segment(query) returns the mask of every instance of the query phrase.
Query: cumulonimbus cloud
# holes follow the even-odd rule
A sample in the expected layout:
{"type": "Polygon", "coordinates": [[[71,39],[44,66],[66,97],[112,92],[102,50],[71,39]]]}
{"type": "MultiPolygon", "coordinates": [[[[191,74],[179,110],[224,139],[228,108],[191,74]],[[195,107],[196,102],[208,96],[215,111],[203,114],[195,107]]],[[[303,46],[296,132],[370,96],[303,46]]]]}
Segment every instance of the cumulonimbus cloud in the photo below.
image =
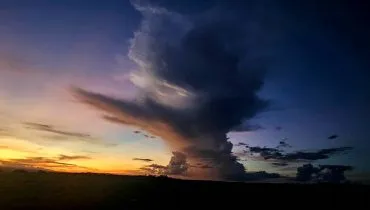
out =
{"type": "MultiPolygon", "coordinates": [[[[131,80],[139,89],[140,93],[135,100],[120,99],[78,88],[72,88],[73,94],[82,102],[104,112],[104,119],[116,123],[136,127],[161,138],[176,152],[183,155],[181,163],[185,160],[193,165],[199,162],[211,167],[197,168],[178,164],[178,159],[170,161],[181,173],[185,172],[189,176],[200,176],[216,179],[243,180],[247,178],[244,167],[231,152],[233,146],[227,139],[226,134],[236,128],[243,131],[252,129],[244,126],[248,120],[268,107],[268,102],[257,95],[263,84],[266,69],[264,52],[265,48],[259,44],[264,43],[267,33],[258,34],[262,31],[256,28],[260,20],[238,12],[217,10],[191,18],[160,8],[138,5],[134,5],[142,14],[144,18],[139,29],[132,38],[128,57],[136,63],[139,69],[131,74],[131,80]]],[[[163,168],[153,164],[153,168],[162,170],[163,168]]]]}

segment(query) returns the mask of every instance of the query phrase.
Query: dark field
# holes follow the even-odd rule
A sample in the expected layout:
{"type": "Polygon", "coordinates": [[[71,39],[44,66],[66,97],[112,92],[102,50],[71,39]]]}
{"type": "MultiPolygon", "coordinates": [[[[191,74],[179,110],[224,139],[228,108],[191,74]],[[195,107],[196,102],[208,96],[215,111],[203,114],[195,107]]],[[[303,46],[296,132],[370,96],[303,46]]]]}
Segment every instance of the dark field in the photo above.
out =
{"type": "Polygon", "coordinates": [[[295,205],[292,200],[298,201],[299,205],[318,205],[322,201],[332,206],[339,206],[346,202],[352,205],[368,204],[370,187],[360,185],[311,185],[289,184],[260,184],[195,181],[175,180],[177,179],[136,176],[122,176],[90,174],[46,173],[7,173],[0,173],[0,209],[26,208],[33,207],[37,209],[105,209],[109,208],[118,209],[129,209],[143,207],[150,207],[151,209],[164,208],[178,209],[187,206],[195,208],[199,205],[216,206],[223,204],[230,206],[243,206],[247,208],[254,206],[264,206],[295,205]]]}

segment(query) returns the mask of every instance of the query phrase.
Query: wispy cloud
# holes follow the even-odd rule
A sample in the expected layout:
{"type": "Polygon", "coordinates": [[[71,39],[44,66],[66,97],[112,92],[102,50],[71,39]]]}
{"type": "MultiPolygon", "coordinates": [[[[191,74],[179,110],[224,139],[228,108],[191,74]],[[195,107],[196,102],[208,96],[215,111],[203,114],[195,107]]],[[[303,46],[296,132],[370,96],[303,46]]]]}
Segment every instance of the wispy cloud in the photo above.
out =
{"type": "Polygon", "coordinates": [[[25,58],[25,57],[15,53],[12,53],[0,51],[0,71],[19,72],[25,72],[30,70],[30,68],[34,68],[30,60],[26,59],[25,58]]]}
{"type": "Polygon", "coordinates": [[[32,122],[25,122],[22,124],[26,127],[24,128],[50,133],[55,135],[48,136],[44,136],[47,140],[66,141],[70,141],[72,140],[77,141],[81,141],[89,143],[98,144],[106,146],[116,146],[116,144],[112,144],[104,142],[98,138],[94,137],[87,133],[69,131],[61,129],[49,124],[44,124],[32,122]]]}
{"type": "Polygon", "coordinates": [[[28,157],[24,158],[4,159],[0,159],[1,166],[4,167],[14,168],[33,169],[44,169],[48,170],[65,171],[98,171],[95,169],[91,168],[69,163],[61,162],[62,160],[66,160],[65,157],[73,157],[71,156],[61,155],[61,156],[53,158],[47,157],[28,157]]]}
{"type": "Polygon", "coordinates": [[[26,122],[23,124],[27,126],[27,128],[43,131],[58,134],[65,136],[81,138],[90,138],[92,137],[88,134],[84,133],[67,131],[55,128],[54,126],[47,124],[43,124],[31,122],[26,122]]]}
{"type": "Polygon", "coordinates": [[[138,161],[148,162],[152,162],[153,160],[152,159],[142,158],[133,158],[133,160],[138,161]]]}
{"type": "Polygon", "coordinates": [[[20,152],[31,154],[38,154],[38,151],[36,149],[34,150],[20,146],[14,145],[0,145],[0,150],[8,150],[20,152]]]}
{"type": "Polygon", "coordinates": [[[87,156],[83,156],[77,155],[73,156],[65,155],[61,154],[58,158],[58,160],[64,161],[75,160],[87,159],[91,159],[91,157],[87,156]]]}

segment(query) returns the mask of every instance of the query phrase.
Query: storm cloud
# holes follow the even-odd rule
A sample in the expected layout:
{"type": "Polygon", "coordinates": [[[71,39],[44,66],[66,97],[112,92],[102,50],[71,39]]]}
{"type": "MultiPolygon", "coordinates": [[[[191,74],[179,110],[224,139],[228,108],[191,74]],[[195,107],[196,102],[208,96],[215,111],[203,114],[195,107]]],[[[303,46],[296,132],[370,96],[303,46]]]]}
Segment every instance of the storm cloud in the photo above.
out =
{"type": "Polygon", "coordinates": [[[259,129],[260,127],[242,126],[249,125],[248,121],[268,107],[269,102],[260,98],[257,94],[263,85],[266,71],[266,34],[274,34],[263,32],[260,15],[244,12],[215,10],[193,17],[189,17],[161,8],[150,6],[134,5],[136,9],[142,13],[143,19],[139,30],[135,32],[128,54],[129,58],[137,64],[138,70],[130,74],[131,81],[140,90],[135,100],[120,99],[78,88],[72,88],[73,94],[82,102],[104,112],[104,119],[112,122],[135,127],[156,136],[161,137],[170,147],[174,153],[169,165],[164,168],[157,165],[148,166],[144,169],[159,171],[163,170],[181,172],[187,171],[187,175],[217,179],[238,180],[248,179],[244,167],[231,152],[233,145],[227,139],[226,133],[235,130],[242,131],[259,129]],[[211,167],[201,172],[196,168],[188,168],[183,164],[185,159],[190,163],[202,162],[211,167]]]}

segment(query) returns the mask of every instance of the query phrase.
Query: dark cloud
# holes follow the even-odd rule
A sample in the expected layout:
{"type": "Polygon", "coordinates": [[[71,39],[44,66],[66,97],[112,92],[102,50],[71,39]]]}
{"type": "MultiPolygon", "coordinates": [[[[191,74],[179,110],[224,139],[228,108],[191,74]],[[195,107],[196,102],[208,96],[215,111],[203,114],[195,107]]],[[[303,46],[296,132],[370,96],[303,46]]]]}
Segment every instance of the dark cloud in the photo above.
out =
{"type": "Polygon", "coordinates": [[[260,180],[271,179],[280,178],[281,176],[280,174],[276,173],[270,173],[263,171],[260,171],[256,172],[250,172],[246,173],[246,180],[260,180]]]}
{"type": "Polygon", "coordinates": [[[31,122],[26,122],[22,124],[28,129],[31,129],[46,132],[53,134],[57,134],[56,135],[48,136],[44,136],[47,138],[45,139],[61,141],[64,140],[71,140],[82,141],[90,143],[101,144],[107,146],[114,146],[114,144],[111,144],[103,142],[87,133],[75,132],[68,131],[56,128],[57,127],[48,124],[44,124],[31,122]]]}
{"type": "Polygon", "coordinates": [[[244,124],[240,125],[236,127],[235,127],[230,131],[235,132],[242,132],[255,131],[259,130],[264,129],[262,126],[258,125],[257,125],[244,124]]]}
{"type": "Polygon", "coordinates": [[[233,146],[247,146],[248,144],[241,142],[240,142],[237,144],[233,146]]]}
{"type": "Polygon", "coordinates": [[[152,162],[153,160],[152,159],[142,158],[133,158],[133,160],[147,162],[152,162]]]}
{"type": "Polygon", "coordinates": [[[284,141],[283,139],[282,141],[280,141],[278,146],[276,147],[280,149],[281,148],[291,148],[292,146],[284,141]]]}
{"type": "Polygon", "coordinates": [[[277,126],[274,128],[278,131],[282,130],[282,127],[281,126],[277,126]]]}
{"type": "Polygon", "coordinates": [[[334,148],[322,149],[314,151],[299,151],[288,153],[286,153],[282,150],[274,148],[263,147],[259,147],[257,146],[255,147],[246,147],[250,150],[245,152],[249,153],[256,154],[258,154],[266,160],[278,160],[291,162],[298,161],[314,161],[318,160],[327,159],[334,155],[343,154],[354,148],[350,147],[342,147],[334,148]]]}
{"type": "Polygon", "coordinates": [[[345,171],[349,171],[353,170],[353,167],[352,166],[340,165],[319,165],[319,169],[320,167],[321,174],[319,174],[318,178],[320,181],[334,183],[341,183],[347,181],[348,181],[344,174],[345,171]]]}
{"type": "Polygon", "coordinates": [[[249,146],[245,146],[249,149],[247,152],[253,155],[254,154],[258,154],[263,158],[266,160],[269,159],[278,159],[283,156],[282,151],[276,148],[263,147],[255,146],[253,147],[249,146]]]}
{"type": "Polygon", "coordinates": [[[334,139],[338,138],[338,135],[332,135],[327,138],[329,139],[334,139]]]}
{"type": "Polygon", "coordinates": [[[314,167],[312,164],[306,164],[302,166],[297,168],[297,172],[296,179],[299,181],[303,181],[303,182],[307,181],[311,181],[313,177],[312,176],[320,171],[319,168],[314,167]]]}
{"type": "Polygon", "coordinates": [[[272,165],[280,167],[283,166],[287,166],[290,164],[286,162],[274,162],[270,164],[272,164],[272,165]]]}
{"type": "Polygon", "coordinates": [[[204,169],[209,169],[213,168],[213,166],[207,165],[201,165],[197,167],[204,169]]]}
{"type": "Polygon", "coordinates": [[[268,154],[280,152],[281,151],[275,148],[264,147],[254,146],[255,147],[251,146],[245,146],[250,149],[248,150],[253,153],[260,153],[264,154],[262,153],[268,154]]]}
{"type": "Polygon", "coordinates": [[[353,170],[353,166],[337,165],[320,165],[316,167],[311,164],[306,164],[302,166],[297,168],[297,171],[296,180],[306,182],[310,181],[319,182],[341,183],[347,181],[346,177],[344,176],[344,172],[346,171],[353,170]]]}
{"type": "MultiPolygon", "coordinates": [[[[104,115],[103,116],[102,118],[110,122],[119,124],[123,124],[130,125],[125,121],[116,117],[104,115]]],[[[135,132],[139,133],[141,131],[134,131],[135,134],[135,132]]]]}
{"type": "Polygon", "coordinates": [[[307,160],[311,161],[323,159],[327,159],[333,155],[342,154],[348,151],[354,149],[351,147],[337,147],[339,148],[335,148],[323,149],[311,152],[297,151],[299,152],[288,153],[279,158],[283,160],[291,161],[296,160],[307,160]]]}
{"type": "Polygon", "coordinates": [[[258,14],[237,10],[215,10],[190,18],[181,15],[162,8],[156,8],[140,5],[134,5],[142,14],[144,19],[141,26],[131,41],[131,45],[128,56],[138,65],[139,71],[132,74],[132,82],[141,90],[136,100],[131,101],[112,97],[75,88],[71,91],[82,102],[106,113],[105,119],[114,122],[139,128],[166,141],[174,151],[179,151],[187,156],[189,162],[210,161],[213,167],[211,171],[215,179],[242,180],[246,178],[245,168],[232,153],[232,145],[227,139],[226,134],[238,128],[245,131],[249,120],[268,107],[269,102],[260,98],[257,93],[262,87],[264,82],[267,60],[266,51],[269,47],[268,42],[273,33],[264,30],[261,16],[269,13],[258,14]],[[196,151],[206,151],[205,155],[196,151]]]}
{"type": "Polygon", "coordinates": [[[87,159],[91,159],[91,157],[87,156],[83,156],[77,155],[73,156],[65,155],[60,155],[58,158],[58,160],[62,160],[60,161],[66,160],[64,161],[73,160],[87,159]]]}

